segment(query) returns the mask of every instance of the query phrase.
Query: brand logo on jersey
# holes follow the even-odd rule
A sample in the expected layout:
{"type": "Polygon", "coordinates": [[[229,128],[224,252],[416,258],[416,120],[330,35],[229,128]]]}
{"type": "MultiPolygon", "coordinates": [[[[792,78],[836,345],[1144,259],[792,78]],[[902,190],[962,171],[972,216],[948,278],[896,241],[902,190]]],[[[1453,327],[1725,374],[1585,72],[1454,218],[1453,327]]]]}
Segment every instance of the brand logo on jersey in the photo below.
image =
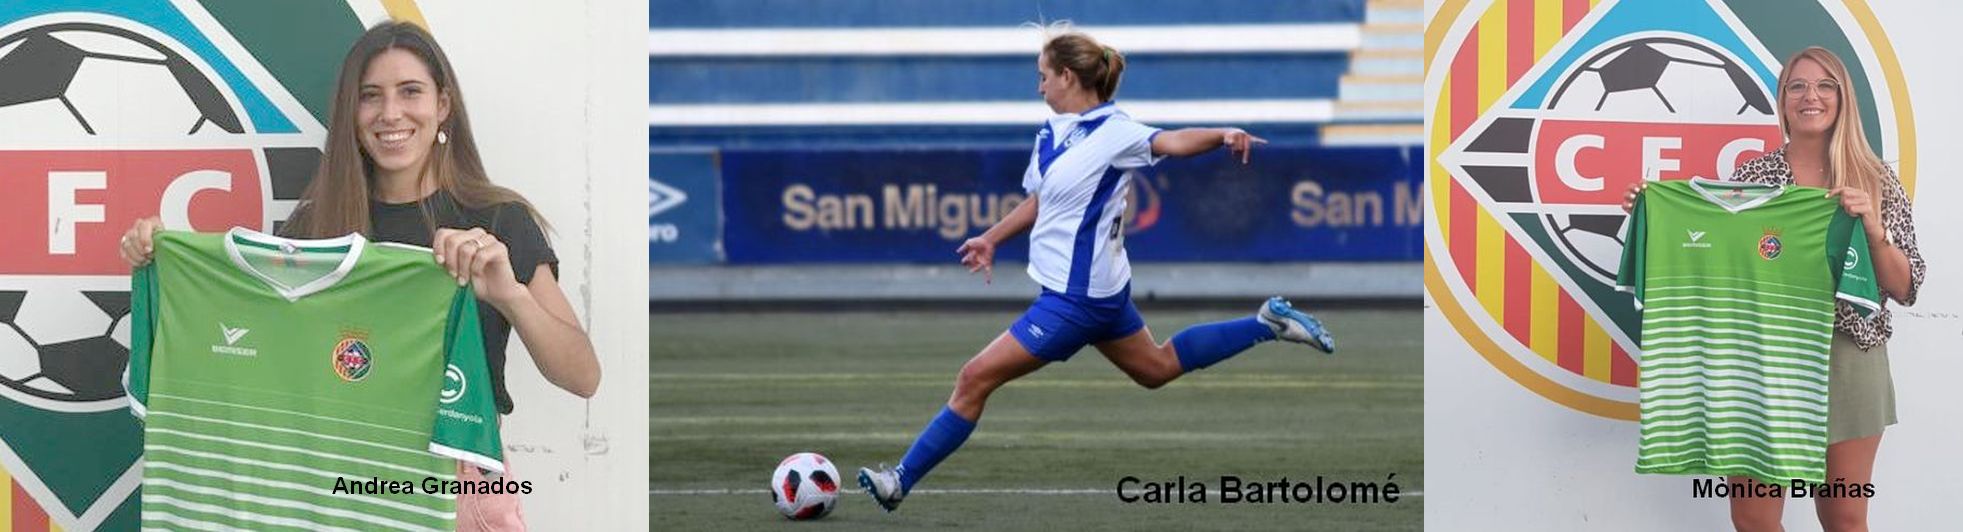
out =
{"type": "Polygon", "coordinates": [[[445,370],[443,387],[440,392],[439,398],[441,404],[450,404],[454,403],[463,397],[467,388],[467,383],[463,373],[456,365],[450,363],[445,370]]]}
{"type": "Polygon", "coordinates": [[[1027,330],[1032,337],[1039,338],[1043,337],[1045,335],[1046,331],[1036,324],[1032,324],[1028,326],[1027,330]]]}
{"type": "Polygon", "coordinates": [[[1712,244],[1699,242],[1705,236],[1706,232],[1700,231],[1686,230],[1689,238],[1689,242],[1683,243],[1681,247],[1688,248],[1710,248],[1712,244]]]}
{"type": "Polygon", "coordinates": [[[356,338],[343,338],[337,343],[332,352],[332,365],[335,372],[340,378],[347,382],[357,382],[362,380],[370,374],[373,362],[372,354],[368,346],[363,340],[356,338]]]}
{"type": "Polygon", "coordinates": [[[250,330],[243,328],[234,328],[221,323],[219,324],[223,345],[214,344],[210,346],[210,352],[217,354],[252,357],[258,354],[256,348],[236,345],[250,330]]]}
{"type": "MultiPolygon", "coordinates": [[[[1446,0],[1425,28],[1436,53],[1428,61],[1427,157],[1438,164],[1427,167],[1426,289],[1472,350],[1518,384],[1566,406],[1612,418],[1636,420],[1636,337],[1641,318],[1629,296],[1613,290],[1622,252],[1622,196],[1634,183],[1729,175],[1737,165],[1784,142],[1777,121],[1777,79],[1782,59],[1809,43],[1830,43],[1858,74],[1848,85],[1864,97],[1860,109],[1877,152],[1912,169],[1914,134],[1899,65],[1864,0],[1788,1],[1775,10],[1758,3],[1717,0],[1606,0],[1586,3],[1446,0]]],[[[1710,245],[1692,233],[1681,245],[1698,249],[1710,245]]]]}
{"type": "Polygon", "coordinates": [[[1764,259],[1769,261],[1778,258],[1783,250],[1783,246],[1778,236],[1774,234],[1767,234],[1758,241],[1757,248],[1758,254],[1764,259]]]}
{"type": "Polygon", "coordinates": [[[221,332],[227,345],[233,345],[246,334],[250,332],[250,329],[240,328],[235,328],[227,326],[221,322],[220,324],[221,332]]]}

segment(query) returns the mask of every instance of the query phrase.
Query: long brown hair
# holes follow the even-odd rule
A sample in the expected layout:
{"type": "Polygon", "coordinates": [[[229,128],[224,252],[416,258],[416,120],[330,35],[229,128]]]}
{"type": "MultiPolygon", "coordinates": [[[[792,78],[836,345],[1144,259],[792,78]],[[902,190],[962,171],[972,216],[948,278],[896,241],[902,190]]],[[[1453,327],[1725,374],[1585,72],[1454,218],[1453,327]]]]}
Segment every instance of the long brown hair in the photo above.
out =
{"type": "MultiPolygon", "coordinates": [[[[1821,47],[1813,46],[1804,49],[1790,57],[1784,65],[1778,82],[1782,98],[1790,98],[1785,88],[1794,67],[1800,60],[1810,60],[1820,65],[1840,86],[1838,94],[1839,106],[1834,125],[1829,129],[1827,178],[1830,187],[1849,186],[1863,190],[1878,205],[1882,199],[1881,188],[1890,171],[1872,149],[1865,134],[1858,97],[1845,64],[1833,52],[1821,47]]],[[[1782,131],[1790,138],[1789,118],[1783,111],[1783,102],[1778,117],[1782,131]]]]}
{"type": "MultiPolygon", "coordinates": [[[[520,204],[544,231],[551,229],[531,204],[515,191],[490,183],[476,145],[462,91],[447,56],[427,31],[411,22],[389,21],[372,27],[356,40],[343,60],[329,114],[326,143],[319,166],[283,232],[295,237],[318,238],[360,233],[373,236],[369,209],[374,177],[374,162],[358,142],[359,128],[357,112],[361,79],[370,61],[388,50],[403,50],[416,56],[429,70],[439,96],[448,98],[449,117],[438,129],[448,140],[433,146],[418,179],[433,179],[437,188],[449,194],[462,208],[481,209],[504,204],[520,204]]],[[[424,217],[432,232],[436,228],[425,204],[424,217]]]]}
{"type": "Polygon", "coordinates": [[[1117,91],[1126,62],[1124,56],[1112,47],[1102,44],[1085,34],[1066,30],[1065,32],[1050,38],[1044,46],[1042,52],[1048,59],[1051,66],[1060,72],[1066,70],[1074,73],[1082,86],[1094,92],[1100,102],[1110,101],[1117,91]]]}

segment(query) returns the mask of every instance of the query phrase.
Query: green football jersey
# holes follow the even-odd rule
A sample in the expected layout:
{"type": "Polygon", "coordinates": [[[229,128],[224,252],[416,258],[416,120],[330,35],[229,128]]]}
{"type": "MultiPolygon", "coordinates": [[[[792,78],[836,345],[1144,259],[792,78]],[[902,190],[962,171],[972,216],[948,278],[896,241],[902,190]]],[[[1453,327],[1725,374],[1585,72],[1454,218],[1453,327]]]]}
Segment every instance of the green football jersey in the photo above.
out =
{"type": "Polygon", "coordinates": [[[1748,476],[1779,485],[1793,479],[1824,483],[1828,428],[1828,372],[1837,298],[1854,304],[1865,315],[1879,308],[1879,296],[1868,255],[1869,245],[1859,223],[1822,189],[1694,179],[1653,183],[1637,200],[1626,229],[1617,288],[1632,293],[1641,312],[1641,353],[1639,364],[1640,447],[1635,471],[1642,473],[1748,476]]]}
{"type": "Polygon", "coordinates": [[[368,242],[358,234],[327,240],[290,240],[236,228],[225,234],[160,233],[155,236],[154,261],[133,273],[130,360],[125,379],[133,413],[144,419],[144,475],[141,499],[143,528],[340,529],[455,530],[455,490],[430,493],[422,486],[454,482],[458,459],[493,472],[503,472],[497,417],[490,389],[473,291],[457,284],[424,248],[368,242]],[[408,493],[348,493],[358,483],[413,483],[408,493]]]}

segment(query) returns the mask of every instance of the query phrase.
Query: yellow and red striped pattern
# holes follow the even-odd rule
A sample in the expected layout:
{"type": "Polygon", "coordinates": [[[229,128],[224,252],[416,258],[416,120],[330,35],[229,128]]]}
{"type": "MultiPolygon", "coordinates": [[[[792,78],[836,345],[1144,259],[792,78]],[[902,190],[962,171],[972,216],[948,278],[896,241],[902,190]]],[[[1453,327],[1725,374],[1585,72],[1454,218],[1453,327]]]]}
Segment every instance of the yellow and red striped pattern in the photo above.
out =
{"type": "Polygon", "coordinates": [[[15,478],[4,466],[0,466],[0,532],[8,531],[17,532],[58,532],[62,529],[51,521],[43,507],[26,492],[15,478]]]}
{"type": "Polygon", "coordinates": [[[1518,239],[1506,233],[1493,214],[1479,205],[1460,183],[1450,180],[1435,155],[1458,138],[1601,0],[1496,0],[1484,10],[1449,63],[1447,73],[1431,119],[1434,126],[1428,145],[1433,151],[1430,186],[1437,212],[1434,220],[1458,274],[1477,302],[1466,307],[1479,307],[1516,340],[1536,354],[1566,370],[1600,382],[1632,387],[1636,382],[1636,365],[1626,350],[1611,339],[1602,324],[1583,312],[1573,296],[1556,284],[1548,270],[1529,256],[1518,239]]]}

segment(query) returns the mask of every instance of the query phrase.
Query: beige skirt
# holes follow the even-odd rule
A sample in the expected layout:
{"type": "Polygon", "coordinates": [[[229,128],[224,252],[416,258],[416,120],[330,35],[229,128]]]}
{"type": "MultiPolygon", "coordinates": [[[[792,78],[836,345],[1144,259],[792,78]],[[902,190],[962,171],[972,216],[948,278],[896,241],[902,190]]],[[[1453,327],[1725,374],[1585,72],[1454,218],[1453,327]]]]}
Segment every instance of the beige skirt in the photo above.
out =
{"type": "Polygon", "coordinates": [[[1863,352],[1851,337],[1836,332],[1833,337],[1830,359],[1829,390],[1829,442],[1834,443],[1882,434],[1884,428],[1897,422],[1894,391],[1885,341],[1863,352]]]}

